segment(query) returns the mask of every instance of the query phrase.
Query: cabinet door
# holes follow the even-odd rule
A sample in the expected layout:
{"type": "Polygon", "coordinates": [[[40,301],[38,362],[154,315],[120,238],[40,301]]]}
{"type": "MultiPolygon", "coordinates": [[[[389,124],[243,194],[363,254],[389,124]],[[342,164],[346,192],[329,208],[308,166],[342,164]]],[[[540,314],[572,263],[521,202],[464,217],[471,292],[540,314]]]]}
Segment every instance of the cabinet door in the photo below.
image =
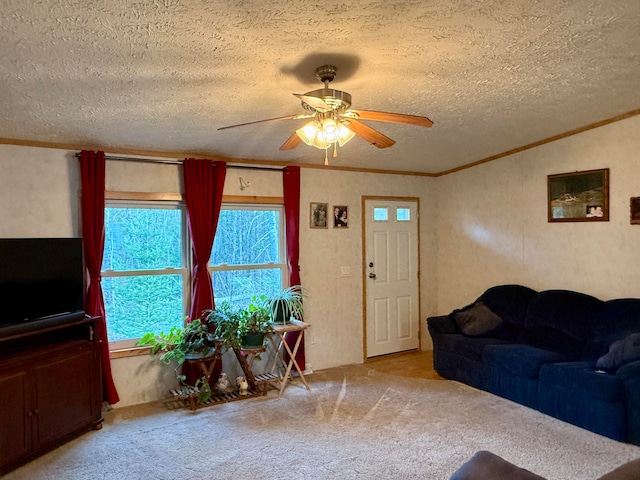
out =
{"type": "Polygon", "coordinates": [[[35,404],[36,412],[34,426],[34,448],[90,426],[100,419],[101,411],[101,400],[99,396],[101,381],[97,345],[88,341],[85,345],[60,352],[41,364],[35,365],[35,404]]]}
{"type": "Polygon", "coordinates": [[[0,472],[2,471],[2,467],[23,456],[31,450],[30,422],[33,413],[29,408],[29,392],[28,373],[23,369],[0,373],[0,472]]]}

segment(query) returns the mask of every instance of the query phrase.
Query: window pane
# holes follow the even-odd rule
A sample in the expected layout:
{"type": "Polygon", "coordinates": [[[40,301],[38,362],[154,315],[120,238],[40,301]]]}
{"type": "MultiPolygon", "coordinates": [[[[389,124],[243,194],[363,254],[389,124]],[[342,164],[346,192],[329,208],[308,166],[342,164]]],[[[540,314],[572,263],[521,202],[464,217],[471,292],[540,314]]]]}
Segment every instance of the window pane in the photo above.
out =
{"type": "Polygon", "coordinates": [[[102,282],[107,320],[107,326],[109,341],[116,341],[141,337],[144,332],[167,332],[174,326],[182,328],[183,322],[184,309],[183,300],[183,275],[173,274],[171,275],[151,275],[127,277],[104,277],[102,282]]]}
{"type": "Polygon", "coordinates": [[[227,264],[232,265],[250,265],[272,263],[280,263],[279,253],[280,237],[280,214],[279,210],[224,209],[221,211],[211,258],[211,265],[227,264]]]}
{"type": "Polygon", "coordinates": [[[386,207],[374,207],[373,212],[373,217],[374,221],[388,221],[388,208],[386,207]]]}
{"type": "Polygon", "coordinates": [[[252,296],[265,294],[270,295],[280,291],[282,283],[282,271],[278,268],[271,269],[231,270],[218,271],[214,271],[213,276],[214,293],[216,305],[224,301],[228,301],[235,306],[243,307],[248,305],[252,296]]]}
{"type": "Polygon", "coordinates": [[[169,209],[151,208],[105,208],[105,246],[103,264],[103,270],[123,271],[174,268],[182,268],[181,211],[176,208],[169,209]]]}
{"type": "Polygon", "coordinates": [[[401,208],[401,207],[396,209],[396,220],[399,221],[410,221],[410,209],[408,208],[401,208]]]}

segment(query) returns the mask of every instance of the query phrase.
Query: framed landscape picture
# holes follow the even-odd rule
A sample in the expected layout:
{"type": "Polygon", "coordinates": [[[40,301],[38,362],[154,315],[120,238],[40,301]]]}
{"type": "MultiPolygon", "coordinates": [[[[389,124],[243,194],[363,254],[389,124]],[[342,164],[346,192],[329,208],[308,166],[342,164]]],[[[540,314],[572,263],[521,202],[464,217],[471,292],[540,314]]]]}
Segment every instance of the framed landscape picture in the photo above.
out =
{"type": "Polygon", "coordinates": [[[328,214],[327,216],[328,204],[326,203],[322,203],[310,202],[310,228],[327,228],[327,222],[328,214]]]}
{"type": "Polygon", "coordinates": [[[548,222],[576,222],[609,221],[609,169],[602,169],[552,175],[548,175],[548,222]]]}

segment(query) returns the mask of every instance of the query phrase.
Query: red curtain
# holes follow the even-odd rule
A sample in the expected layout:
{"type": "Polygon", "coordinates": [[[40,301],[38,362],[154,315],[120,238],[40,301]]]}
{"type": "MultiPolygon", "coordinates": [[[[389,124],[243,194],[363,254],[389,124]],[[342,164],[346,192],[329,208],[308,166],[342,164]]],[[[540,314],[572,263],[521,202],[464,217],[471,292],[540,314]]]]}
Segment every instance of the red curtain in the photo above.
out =
{"type": "MultiPolygon", "coordinates": [[[[299,262],[299,224],[300,202],[300,167],[294,166],[283,168],[283,188],[286,234],[286,243],[289,272],[289,285],[300,285],[299,262]]],[[[296,360],[301,369],[305,369],[306,363],[304,348],[304,335],[296,355],[296,360]]],[[[288,334],[286,338],[287,343],[293,348],[298,335],[303,335],[304,331],[288,334]]]]}
{"type": "Polygon", "coordinates": [[[117,403],[119,399],[112,376],[104,303],[101,285],[101,273],[105,236],[104,223],[105,193],[105,163],[104,152],[100,151],[96,152],[82,150],[80,157],[81,185],[82,229],[83,245],[85,264],[88,274],[88,287],[85,298],[84,305],[85,312],[91,316],[99,316],[98,328],[96,333],[101,342],[101,348],[103,391],[104,400],[111,404],[117,403]]]}
{"type": "Polygon", "coordinates": [[[226,162],[215,162],[208,160],[185,159],[183,166],[184,172],[185,194],[189,231],[191,236],[194,265],[192,276],[192,301],[190,312],[190,319],[199,318],[204,310],[214,308],[214,299],[211,276],[208,270],[208,264],[211,253],[220,212],[223,190],[226,174],[226,162]]]}

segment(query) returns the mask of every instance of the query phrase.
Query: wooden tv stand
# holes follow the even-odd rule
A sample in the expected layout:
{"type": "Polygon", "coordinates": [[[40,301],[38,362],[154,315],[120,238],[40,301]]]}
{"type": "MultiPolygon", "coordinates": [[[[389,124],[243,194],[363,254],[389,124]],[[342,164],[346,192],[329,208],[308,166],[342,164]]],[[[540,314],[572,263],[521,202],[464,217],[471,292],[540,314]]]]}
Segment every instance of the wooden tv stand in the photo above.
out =
{"type": "Polygon", "coordinates": [[[84,317],[65,323],[0,338],[0,470],[0,476],[91,429],[99,429],[102,425],[102,391],[100,343],[96,334],[96,318],[84,317]]]}

